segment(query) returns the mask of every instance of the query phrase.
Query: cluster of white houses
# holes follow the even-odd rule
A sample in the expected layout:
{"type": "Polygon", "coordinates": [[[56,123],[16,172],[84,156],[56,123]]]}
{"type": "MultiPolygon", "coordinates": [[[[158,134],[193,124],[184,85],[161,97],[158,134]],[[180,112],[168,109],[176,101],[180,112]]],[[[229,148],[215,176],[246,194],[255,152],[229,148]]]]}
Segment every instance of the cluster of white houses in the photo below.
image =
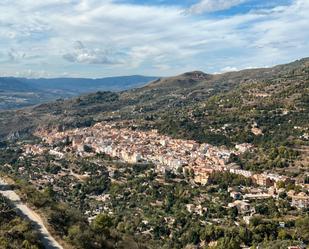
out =
{"type": "MultiPolygon", "coordinates": [[[[236,145],[235,150],[230,150],[223,147],[218,147],[207,144],[200,144],[191,140],[174,139],[168,136],[159,134],[156,130],[146,131],[134,130],[126,128],[117,128],[117,123],[103,122],[90,127],[59,132],[38,131],[36,135],[40,136],[49,144],[55,144],[61,141],[70,141],[69,149],[71,149],[80,155],[86,154],[89,149],[94,152],[99,153],[104,153],[112,157],[116,157],[129,163],[139,163],[150,162],[156,165],[157,169],[162,172],[168,170],[176,172],[180,170],[187,170],[193,173],[195,183],[206,184],[211,173],[217,171],[221,172],[226,171],[252,179],[258,185],[268,187],[275,186],[279,182],[292,182],[292,179],[288,177],[270,173],[254,174],[253,172],[240,169],[237,165],[228,163],[231,153],[242,153],[252,148],[252,144],[242,144],[236,145]]],[[[309,207],[309,197],[305,195],[300,196],[292,195],[294,206],[305,207],[309,207]]],[[[50,152],[55,155],[61,156],[63,152],[52,149],[50,152]]],[[[27,150],[34,153],[37,148],[33,148],[28,146],[27,150]]]]}

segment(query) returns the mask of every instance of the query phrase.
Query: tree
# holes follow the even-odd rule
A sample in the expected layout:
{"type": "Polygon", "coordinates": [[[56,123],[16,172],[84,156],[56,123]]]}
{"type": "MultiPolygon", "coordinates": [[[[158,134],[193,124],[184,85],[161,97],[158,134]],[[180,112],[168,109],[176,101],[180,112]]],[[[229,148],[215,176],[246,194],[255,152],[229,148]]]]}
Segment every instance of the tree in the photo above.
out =
{"type": "Polygon", "coordinates": [[[113,224],[112,218],[106,214],[102,213],[98,215],[97,215],[93,222],[91,224],[94,231],[100,233],[106,233],[110,230],[109,229],[113,224]]]}
{"type": "Polygon", "coordinates": [[[288,235],[286,231],[284,229],[280,229],[278,232],[278,239],[283,240],[288,239],[288,235]]]}
{"type": "Polygon", "coordinates": [[[85,152],[89,153],[93,152],[93,148],[92,147],[88,145],[84,145],[83,148],[85,152]]]}
{"type": "Polygon", "coordinates": [[[296,232],[298,237],[304,240],[304,242],[309,242],[309,217],[307,214],[307,216],[300,218],[296,221],[296,232]]]}
{"type": "Polygon", "coordinates": [[[93,249],[97,247],[94,247],[95,242],[94,235],[90,229],[88,228],[90,227],[82,227],[79,225],[74,225],[70,227],[68,231],[68,239],[79,249],[93,249]]]}
{"type": "Polygon", "coordinates": [[[219,239],[218,243],[216,248],[221,249],[239,249],[241,248],[239,239],[237,238],[224,236],[226,237],[219,239]]]}

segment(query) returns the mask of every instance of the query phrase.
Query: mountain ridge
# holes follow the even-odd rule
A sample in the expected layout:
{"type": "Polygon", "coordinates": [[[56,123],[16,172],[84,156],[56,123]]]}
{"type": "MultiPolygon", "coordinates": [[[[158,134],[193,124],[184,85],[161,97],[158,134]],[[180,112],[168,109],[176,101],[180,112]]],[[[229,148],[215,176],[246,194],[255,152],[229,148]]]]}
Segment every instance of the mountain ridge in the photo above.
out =
{"type": "Polygon", "coordinates": [[[59,98],[67,98],[101,90],[110,91],[121,91],[142,86],[149,82],[157,78],[158,77],[147,76],[134,75],[130,76],[125,76],[101,78],[96,79],[78,78],[53,78],[49,79],[47,78],[33,79],[9,77],[0,77],[0,109],[15,109],[55,100],[59,98]]]}
{"type": "MultiPolygon", "coordinates": [[[[17,132],[21,133],[27,133],[39,126],[50,126],[77,127],[90,125],[99,121],[121,119],[134,119],[137,123],[145,121],[149,126],[159,127],[163,132],[172,133],[171,127],[166,126],[170,116],[178,122],[192,126],[196,122],[189,117],[194,110],[200,112],[200,106],[209,106],[213,107],[216,102],[211,102],[215,99],[229,98],[235,93],[239,96],[234,101],[242,100],[244,93],[247,98],[253,98],[260,109],[270,97],[261,98],[257,96],[273,94],[278,104],[285,105],[281,100],[292,105],[294,100],[289,100],[290,96],[283,95],[283,98],[279,98],[280,94],[284,94],[285,88],[295,93],[295,99],[299,93],[295,86],[299,86],[302,92],[308,91],[309,57],[291,63],[263,69],[251,69],[215,75],[211,75],[199,72],[202,76],[187,84],[193,73],[186,73],[179,76],[159,79],[151,82],[145,86],[120,92],[100,92],[82,95],[78,97],[39,105],[21,110],[1,113],[0,122],[0,137],[4,138],[17,132]],[[179,78],[184,78],[185,82],[178,82],[179,78]],[[183,121],[178,119],[183,116],[183,121]],[[268,91],[263,93],[264,89],[268,91]],[[250,92],[249,96],[246,91],[250,92]]],[[[251,102],[240,102],[237,107],[235,105],[235,110],[243,108],[250,115],[251,102]]],[[[201,138],[205,136],[193,129],[197,133],[186,137],[188,138],[201,138]]],[[[217,113],[222,108],[218,105],[212,112],[217,113]]],[[[180,124],[175,124],[176,128],[180,124]]],[[[183,132],[179,130],[179,135],[183,132]]]]}

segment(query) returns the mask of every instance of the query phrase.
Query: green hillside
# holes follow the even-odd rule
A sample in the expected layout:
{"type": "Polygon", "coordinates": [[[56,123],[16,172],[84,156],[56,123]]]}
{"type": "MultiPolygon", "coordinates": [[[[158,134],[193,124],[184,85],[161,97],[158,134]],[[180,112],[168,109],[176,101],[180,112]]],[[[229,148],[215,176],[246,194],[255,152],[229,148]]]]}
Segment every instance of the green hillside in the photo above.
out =
{"type": "Polygon", "coordinates": [[[236,143],[251,142],[264,150],[270,150],[275,146],[283,146],[295,150],[287,152],[286,161],[296,157],[299,151],[307,153],[308,140],[307,136],[308,132],[309,82],[309,59],[307,58],[289,64],[277,66],[273,68],[246,70],[215,75],[211,75],[200,72],[193,72],[174,77],[159,79],[142,88],[115,93],[111,92],[99,92],[82,96],[69,100],[62,100],[21,110],[1,113],[0,118],[0,138],[15,138],[29,134],[38,127],[45,127],[65,129],[67,128],[88,126],[103,120],[135,120],[135,123],[143,128],[158,128],[161,133],[167,134],[180,138],[192,139],[217,145],[223,145],[232,146],[236,143]],[[254,129],[259,131],[262,135],[254,135],[254,129]]]}

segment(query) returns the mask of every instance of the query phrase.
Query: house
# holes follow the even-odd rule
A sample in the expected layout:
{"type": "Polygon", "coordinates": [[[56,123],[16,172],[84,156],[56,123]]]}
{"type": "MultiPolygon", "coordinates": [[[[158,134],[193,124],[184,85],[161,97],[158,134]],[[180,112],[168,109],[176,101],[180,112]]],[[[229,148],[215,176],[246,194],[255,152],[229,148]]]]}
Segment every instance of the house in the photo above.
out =
{"type": "Polygon", "coordinates": [[[286,227],[285,226],[285,222],[279,222],[279,226],[282,228],[286,227]]]}
{"type": "Polygon", "coordinates": [[[309,208],[309,196],[302,192],[300,193],[299,194],[290,196],[292,199],[291,206],[293,206],[300,209],[305,208],[309,208]]]}
{"type": "Polygon", "coordinates": [[[230,172],[231,173],[244,176],[244,177],[249,178],[253,176],[251,175],[253,175],[251,171],[244,170],[240,169],[232,168],[229,170],[230,172]]]}
{"type": "Polygon", "coordinates": [[[253,149],[253,145],[249,143],[245,143],[241,144],[238,144],[234,147],[241,153],[243,153],[251,149],[252,147],[253,149]]]}
{"type": "Polygon", "coordinates": [[[272,197],[272,195],[267,193],[263,193],[253,194],[247,193],[249,194],[245,194],[244,197],[243,195],[244,199],[249,200],[257,200],[268,199],[272,197]]]}
{"type": "Polygon", "coordinates": [[[194,180],[196,183],[200,183],[200,184],[204,185],[208,183],[208,179],[210,175],[214,170],[209,168],[205,168],[197,167],[193,169],[194,171],[194,180]]]}
{"type": "Polygon", "coordinates": [[[239,213],[247,213],[251,211],[251,207],[250,204],[244,201],[237,200],[233,202],[228,204],[228,207],[233,208],[231,207],[236,207],[239,213]]]}
{"type": "Polygon", "coordinates": [[[264,186],[269,187],[274,185],[274,181],[269,178],[266,174],[256,174],[252,176],[252,180],[257,184],[261,186],[264,186]]]}

